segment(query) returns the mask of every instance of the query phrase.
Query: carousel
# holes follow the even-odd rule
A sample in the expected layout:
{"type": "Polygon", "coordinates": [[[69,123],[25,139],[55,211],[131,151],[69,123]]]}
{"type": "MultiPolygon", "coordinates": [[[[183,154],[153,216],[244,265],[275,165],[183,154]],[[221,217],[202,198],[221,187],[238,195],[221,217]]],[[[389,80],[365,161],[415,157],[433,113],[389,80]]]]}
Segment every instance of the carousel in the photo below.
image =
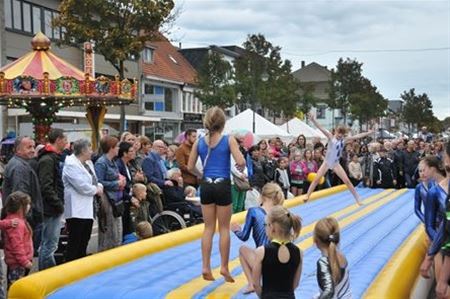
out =
{"type": "Polygon", "coordinates": [[[59,110],[65,107],[76,106],[86,106],[86,116],[92,129],[92,146],[96,147],[99,140],[99,131],[103,125],[104,118],[106,113],[106,106],[126,105],[136,100],[137,93],[137,81],[132,82],[126,79],[122,80],[117,76],[112,80],[103,76],[94,79],[89,73],[85,73],[57,56],[50,49],[51,40],[39,31],[31,41],[32,51],[0,69],[0,105],[5,105],[9,108],[23,108],[31,115],[34,128],[35,140],[40,143],[44,143],[59,110]]]}

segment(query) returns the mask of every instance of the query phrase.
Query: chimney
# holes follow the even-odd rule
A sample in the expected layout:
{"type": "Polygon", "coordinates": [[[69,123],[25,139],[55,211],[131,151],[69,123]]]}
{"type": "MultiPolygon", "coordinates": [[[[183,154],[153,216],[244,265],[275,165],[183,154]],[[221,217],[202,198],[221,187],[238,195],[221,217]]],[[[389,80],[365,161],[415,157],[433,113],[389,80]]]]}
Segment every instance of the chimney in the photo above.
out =
{"type": "Polygon", "coordinates": [[[182,43],[180,41],[179,43],[179,49],[183,48],[182,47],[182,43]]]}
{"type": "Polygon", "coordinates": [[[303,59],[301,62],[301,68],[304,68],[305,66],[305,62],[303,59]]]}

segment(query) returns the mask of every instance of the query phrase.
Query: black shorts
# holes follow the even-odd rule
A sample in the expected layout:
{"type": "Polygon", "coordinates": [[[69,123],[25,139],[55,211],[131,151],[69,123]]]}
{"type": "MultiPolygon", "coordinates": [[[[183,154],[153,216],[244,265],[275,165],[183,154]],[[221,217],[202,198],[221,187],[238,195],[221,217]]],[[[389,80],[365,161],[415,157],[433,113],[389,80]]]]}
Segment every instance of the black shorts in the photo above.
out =
{"type": "Polygon", "coordinates": [[[231,187],[231,183],[230,179],[224,179],[223,181],[217,182],[210,182],[202,181],[200,185],[200,196],[201,204],[207,205],[208,204],[215,204],[219,206],[226,206],[232,204],[231,187]]]}
{"type": "Polygon", "coordinates": [[[290,185],[292,187],[294,187],[302,189],[304,185],[304,183],[297,183],[291,182],[290,185]]]}

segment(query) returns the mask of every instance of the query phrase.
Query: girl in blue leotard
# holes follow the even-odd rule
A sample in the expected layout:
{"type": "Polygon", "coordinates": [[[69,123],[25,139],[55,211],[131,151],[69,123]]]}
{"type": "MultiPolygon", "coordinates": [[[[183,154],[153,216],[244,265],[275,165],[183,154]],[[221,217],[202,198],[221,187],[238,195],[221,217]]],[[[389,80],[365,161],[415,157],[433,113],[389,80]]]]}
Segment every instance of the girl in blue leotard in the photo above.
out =
{"type": "MultiPolygon", "coordinates": [[[[260,207],[253,207],[248,210],[245,223],[242,229],[238,224],[234,223],[231,224],[231,229],[240,240],[245,241],[249,240],[250,232],[252,232],[252,236],[256,246],[257,247],[263,246],[269,242],[264,225],[266,216],[270,211],[273,206],[283,205],[284,199],[284,195],[280,185],[273,183],[267,183],[262,190],[260,199],[262,203],[260,207]]],[[[242,244],[239,250],[239,256],[242,268],[246,277],[249,282],[248,288],[243,292],[247,294],[253,292],[254,290],[253,284],[251,283],[252,267],[255,256],[254,249],[242,244]]]]}
{"type": "MultiPolygon", "coordinates": [[[[444,240],[444,221],[446,206],[446,199],[450,189],[449,184],[450,176],[450,172],[446,171],[446,178],[436,183],[436,185],[429,190],[425,204],[425,212],[424,216],[425,220],[425,227],[427,234],[430,239],[431,243],[420,270],[423,277],[428,279],[430,276],[429,271],[434,262],[436,277],[439,277],[440,271],[442,264],[442,256],[439,252],[444,240]]],[[[442,169],[441,165],[440,169],[442,169]]]]}
{"type": "Polygon", "coordinates": [[[430,189],[438,182],[439,182],[445,178],[445,172],[443,164],[441,160],[434,156],[429,156],[421,160],[419,164],[419,173],[421,182],[416,186],[415,191],[415,213],[422,223],[425,223],[425,217],[424,213],[426,202],[427,195],[430,189]]]}

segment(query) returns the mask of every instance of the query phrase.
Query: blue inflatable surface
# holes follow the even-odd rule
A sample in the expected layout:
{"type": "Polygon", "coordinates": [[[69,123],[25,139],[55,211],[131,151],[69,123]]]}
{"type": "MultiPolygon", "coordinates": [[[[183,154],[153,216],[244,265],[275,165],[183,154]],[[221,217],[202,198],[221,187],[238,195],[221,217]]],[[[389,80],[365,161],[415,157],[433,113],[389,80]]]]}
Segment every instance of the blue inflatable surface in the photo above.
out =
{"type": "MultiPolygon", "coordinates": [[[[352,221],[342,229],[341,247],[349,262],[352,291],[354,298],[360,298],[381,269],[419,223],[413,212],[413,189],[396,196],[393,189],[386,194],[366,205],[343,214],[338,217],[339,222],[353,216],[352,221]],[[356,213],[365,209],[370,209],[370,204],[376,206],[378,202],[379,206],[355,218],[356,213]],[[385,196],[394,195],[393,199],[382,202],[385,196]]],[[[173,290],[188,283],[200,275],[201,265],[200,239],[146,257],[89,277],[60,289],[47,297],[52,299],[79,298],[163,298],[173,290]]],[[[349,192],[345,191],[290,209],[294,213],[301,215],[304,227],[324,217],[354,205],[354,200],[349,192]]],[[[303,271],[300,285],[296,292],[296,298],[312,298],[318,291],[315,272],[316,262],[320,254],[316,247],[311,247],[304,251],[303,271]]],[[[214,293],[217,288],[223,285],[223,279],[218,279],[202,289],[197,290],[193,298],[204,298],[214,293]]],[[[231,242],[230,261],[238,257],[238,250],[243,243],[232,234],[231,242]]],[[[212,267],[219,267],[218,237],[215,236],[212,255],[212,267]]],[[[378,189],[358,189],[359,194],[365,199],[385,191],[378,189]]],[[[256,294],[242,295],[242,291],[229,295],[234,298],[256,298],[256,294]]],[[[232,271],[233,276],[240,274],[243,270],[239,267],[232,271]]],[[[311,236],[310,233],[301,235],[297,243],[311,236]]],[[[248,240],[246,244],[253,247],[253,240],[248,240]]]]}

